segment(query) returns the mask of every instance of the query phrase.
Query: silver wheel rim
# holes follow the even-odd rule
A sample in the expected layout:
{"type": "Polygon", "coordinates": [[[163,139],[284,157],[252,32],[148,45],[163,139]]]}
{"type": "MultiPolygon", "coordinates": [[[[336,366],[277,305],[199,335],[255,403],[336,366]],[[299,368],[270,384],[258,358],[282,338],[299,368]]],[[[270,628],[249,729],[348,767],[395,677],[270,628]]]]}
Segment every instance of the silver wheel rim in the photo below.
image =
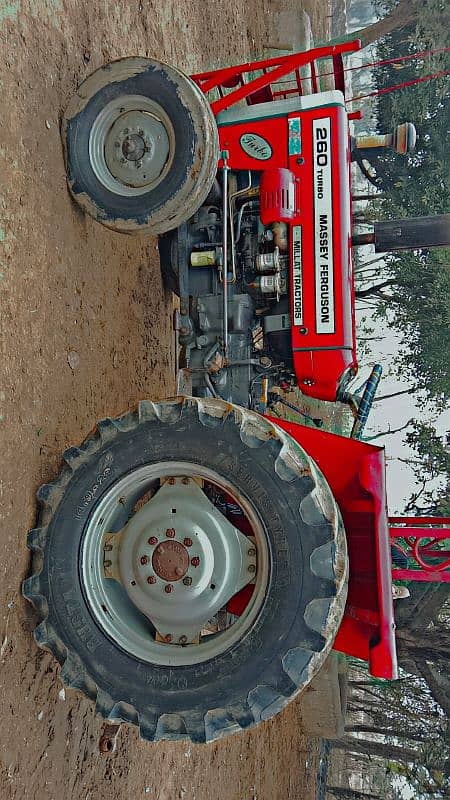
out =
{"type": "Polygon", "coordinates": [[[89,157],[92,170],[102,185],[111,192],[126,197],[140,196],[156,188],[168,173],[173,160],[175,149],[175,133],[171,122],[161,105],[142,95],[122,95],[108,103],[97,116],[91,128],[89,139],[89,157]]]}
{"type": "Polygon", "coordinates": [[[138,659],[150,663],[168,666],[185,666],[203,662],[218,656],[240,641],[253,627],[264,603],[269,579],[270,567],[270,556],[267,536],[261,519],[247,498],[241,495],[236,500],[236,489],[226,479],[209,469],[187,462],[164,462],[156,465],[146,465],[125,476],[107,491],[96,508],[85,529],[81,550],[81,582],[88,605],[97,622],[104,631],[121,649],[138,659]],[[257,553],[257,568],[254,578],[254,590],[243,613],[226,629],[200,639],[200,644],[166,644],[155,640],[151,623],[136,607],[121,584],[105,576],[103,547],[105,534],[119,531],[132,515],[137,502],[149,492],[159,485],[160,478],[184,476],[191,478],[201,478],[232,497],[242,510],[250,525],[253,537],[248,543],[254,542],[257,553]]]}

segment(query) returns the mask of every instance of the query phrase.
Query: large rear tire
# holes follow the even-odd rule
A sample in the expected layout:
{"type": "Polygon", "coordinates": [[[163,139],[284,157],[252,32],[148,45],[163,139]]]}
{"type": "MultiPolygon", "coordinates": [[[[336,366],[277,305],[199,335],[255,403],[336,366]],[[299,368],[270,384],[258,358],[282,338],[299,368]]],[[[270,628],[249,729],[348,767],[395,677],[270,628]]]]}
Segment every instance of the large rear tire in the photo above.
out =
{"type": "Polygon", "coordinates": [[[218,159],[218,136],[216,122],[207,99],[193,81],[175,68],[150,59],[134,57],[122,59],[105,65],[89,76],[80,86],[70,102],[62,121],[62,132],[68,184],[74,198],[84,210],[100,223],[119,232],[160,234],[176,227],[195,213],[207,196],[215,179],[218,159]]]}
{"type": "Polygon", "coordinates": [[[39,512],[37,527],[29,533],[28,545],[32,553],[31,575],[24,583],[23,592],[42,617],[34,635],[38,644],[52,652],[61,664],[62,681],[96,701],[97,710],[104,718],[135,723],[145,740],[189,737],[196,742],[210,741],[272,717],[306,686],[321,667],[331,647],[344,610],[347,581],[346,541],[339,513],[326,481],[305,452],[283,431],[260,415],[215,399],[179,398],[161,403],[141,402],[137,409],[117,419],[102,421],[80,447],[67,450],[59,478],[38,490],[39,512]],[[217,614],[217,632],[180,636],[180,626],[200,613],[211,628],[210,611],[198,609],[223,589],[229,601],[217,614]],[[121,555],[128,550],[134,559],[128,588],[111,576],[114,537],[120,529],[121,555]],[[171,543],[165,565],[172,577],[160,570],[152,547],[166,546],[163,530],[171,543]],[[151,602],[150,617],[159,603],[159,622],[156,630],[144,614],[147,592],[151,602]],[[149,528],[148,516],[165,492],[169,507],[162,512],[160,507],[149,528]],[[219,557],[213,528],[220,530],[227,557],[219,557]],[[198,508],[203,506],[209,522],[203,530],[198,508]],[[251,573],[251,582],[242,589],[242,571],[251,573]],[[133,605],[133,592],[142,588],[138,608],[133,605]],[[195,502],[184,504],[181,492],[190,492],[195,502]],[[190,558],[182,566],[186,547],[190,558]],[[171,624],[179,632],[167,634],[171,624]]]}

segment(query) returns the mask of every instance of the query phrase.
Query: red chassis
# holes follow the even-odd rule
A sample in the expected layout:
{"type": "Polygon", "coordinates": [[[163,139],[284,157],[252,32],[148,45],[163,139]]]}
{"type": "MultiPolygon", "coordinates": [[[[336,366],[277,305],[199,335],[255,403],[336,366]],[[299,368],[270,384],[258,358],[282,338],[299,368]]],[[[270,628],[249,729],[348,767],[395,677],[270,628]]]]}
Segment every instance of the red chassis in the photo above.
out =
{"type": "MultiPolygon", "coordinates": [[[[194,75],[193,79],[208,97],[217,120],[222,157],[218,167],[223,167],[225,158],[229,169],[260,171],[260,211],[262,223],[286,222],[289,232],[291,295],[291,330],[295,372],[302,392],[324,400],[335,400],[346,373],[356,370],[353,274],[351,256],[350,141],[348,121],[360,114],[346,110],[344,55],[359,50],[360,42],[356,41],[194,75]]],[[[361,442],[312,429],[276,418],[272,421],[287,431],[315,459],[327,479],[341,511],[347,535],[350,571],[348,597],[344,617],[333,648],[367,661],[372,675],[388,679],[397,678],[392,580],[450,581],[450,553],[438,549],[442,540],[449,537],[449,529],[433,529],[428,526],[450,521],[433,518],[389,518],[387,510],[384,449],[361,442]],[[392,548],[403,553],[408,569],[392,568],[392,548]]]]}
{"type": "Polygon", "coordinates": [[[291,299],[291,327],[294,368],[299,385],[304,393],[324,400],[335,401],[345,375],[356,368],[353,274],[351,259],[350,160],[349,114],[345,107],[344,69],[342,55],[360,49],[359,40],[342,45],[319,48],[304,53],[256,62],[191,76],[208,96],[217,120],[222,154],[226,153],[229,169],[260,172],[260,215],[264,226],[278,221],[288,224],[292,286],[291,299]],[[248,105],[234,106],[244,99],[248,105]]]}

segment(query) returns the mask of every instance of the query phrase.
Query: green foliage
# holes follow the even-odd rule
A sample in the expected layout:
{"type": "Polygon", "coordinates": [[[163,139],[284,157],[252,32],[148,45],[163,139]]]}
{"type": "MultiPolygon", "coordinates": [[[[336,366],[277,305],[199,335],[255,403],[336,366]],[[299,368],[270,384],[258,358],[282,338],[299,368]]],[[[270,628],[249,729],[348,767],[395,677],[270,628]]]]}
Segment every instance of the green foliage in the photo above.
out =
{"type": "Polygon", "coordinates": [[[427,399],[434,399],[437,405],[443,407],[450,394],[450,376],[448,366],[448,355],[450,348],[450,249],[435,249],[426,251],[393,254],[386,259],[386,272],[394,281],[387,298],[378,303],[377,316],[385,318],[403,334],[401,351],[396,365],[398,375],[424,388],[427,399]]]}
{"type": "Polygon", "coordinates": [[[437,478],[447,479],[450,474],[450,453],[443,444],[433,427],[415,420],[411,429],[406,436],[406,442],[414,449],[416,456],[409,461],[415,475],[418,488],[411,497],[407,507],[408,511],[446,516],[450,514],[450,501],[448,487],[430,488],[430,482],[437,478]]]}
{"type": "MultiPolygon", "coordinates": [[[[450,395],[450,379],[448,369],[448,354],[450,347],[450,249],[432,249],[391,254],[385,258],[386,266],[375,282],[367,272],[358,277],[358,290],[391,279],[391,286],[373,294],[371,305],[376,304],[379,316],[384,318],[402,334],[402,344],[397,364],[399,375],[423,387],[426,399],[435,401],[442,406],[450,395]]],[[[377,112],[380,131],[390,131],[401,122],[410,121],[415,124],[418,135],[415,151],[405,156],[386,150],[374,157],[373,164],[383,195],[368,208],[370,213],[375,206],[379,217],[387,219],[428,216],[447,213],[450,209],[450,162],[448,148],[450,137],[450,81],[448,77],[421,83],[398,91],[378,95],[377,112]]],[[[406,29],[396,28],[377,43],[377,56],[381,61],[450,46],[450,26],[445,23],[450,13],[446,0],[426,0],[418,5],[415,21],[406,29]]],[[[450,53],[440,53],[384,66],[374,69],[374,80],[379,90],[449,69],[450,53]]],[[[381,14],[392,11],[399,4],[393,0],[384,0],[377,5],[381,14]]]]}

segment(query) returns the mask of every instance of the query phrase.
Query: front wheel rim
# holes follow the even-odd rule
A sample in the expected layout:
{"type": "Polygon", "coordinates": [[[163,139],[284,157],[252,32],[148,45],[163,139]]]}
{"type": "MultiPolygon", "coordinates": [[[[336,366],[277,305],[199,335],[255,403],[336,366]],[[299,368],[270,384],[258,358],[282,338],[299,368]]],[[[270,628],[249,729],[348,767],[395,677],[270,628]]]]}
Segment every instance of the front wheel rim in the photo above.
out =
{"type": "Polygon", "coordinates": [[[175,154],[175,134],[170,118],[159,104],[142,95],[122,95],[109,102],[99,113],[92,124],[89,137],[89,160],[95,176],[104,187],[115,194],[126,197],[140,196],[156,188],[165,177],[170,169],[175,154]]]}
{"type": "MultiPolygon", "coordinates": [[[[81,546],[80,569],[83,592],[90,611],[106,635],[121,649],[138,660],[162,666],[189,666],[215,658],[242,640],[253,627],[263,607],[269,583],[270,569],[270,549],[266,530],[260,517],[248,499],[240,494],[238,500],[236,489],[224,478],[212,470],[187,462],[167,462],[141,467],[125,476],[110,488],[102,497],[86,526],[81,546]],[[119,530],[133,515],[133,509],[168,476],[201,479],[231,497],[243,513],[251,529],[249,544],[257,549],[257,567],[254,577],[254,589],[244,611],[225,629],[211,635],[201,636],[198,644],[162,642],[148,620],[131,601],[123,586],[104,574],[104,549],[105,534],[119,530]]],[[[165,595],[172,601],[171,595],[165,595]]]]}

